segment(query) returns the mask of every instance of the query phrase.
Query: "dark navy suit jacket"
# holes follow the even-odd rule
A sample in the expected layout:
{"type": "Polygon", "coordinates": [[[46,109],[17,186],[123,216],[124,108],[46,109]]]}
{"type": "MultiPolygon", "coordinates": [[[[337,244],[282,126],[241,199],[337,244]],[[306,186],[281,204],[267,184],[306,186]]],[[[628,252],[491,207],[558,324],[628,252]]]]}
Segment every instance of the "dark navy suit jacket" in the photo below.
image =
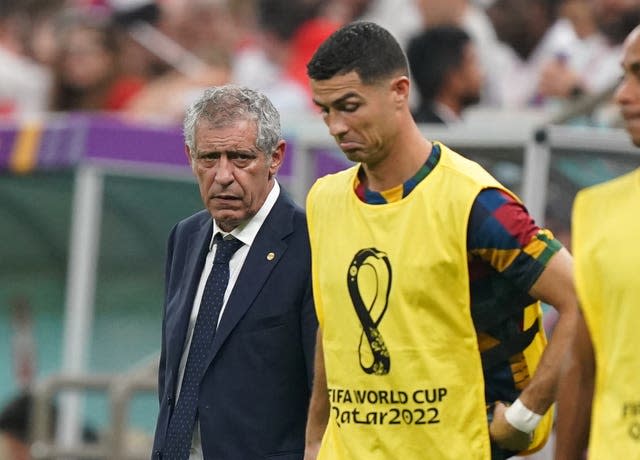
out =
{"type": "MultiPolygon", "coordinates": [[[[204,458],[208,460],[244,460],[276,458],[280,460],[299,460],[303,458],[305,425],[312,380],[313,355],[317,323],[312,300],[309,241],[304,213],[281,190],[280,195],[259,231],[249,251],[221,318],[210,352],[210,363],[200,386],[198,413],[204,458]]],[[[211,216],[206,209],[178,223],[170,233],[166,266],[166,286],[159,379],[159,395],[160,407],[154,442],[153,459],[161,459],[168,424],[174,405],[178,371],[191,310],[211,238],[213,226],[211,216]]]]}

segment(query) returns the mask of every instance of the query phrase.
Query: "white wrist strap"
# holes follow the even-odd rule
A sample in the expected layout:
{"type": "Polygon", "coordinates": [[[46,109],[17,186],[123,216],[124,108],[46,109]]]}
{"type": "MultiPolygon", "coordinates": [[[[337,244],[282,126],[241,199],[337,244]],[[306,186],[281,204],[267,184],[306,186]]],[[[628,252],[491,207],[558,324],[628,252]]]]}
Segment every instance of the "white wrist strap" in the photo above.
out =
{"type": "Polygon", "coordinates": [[[520,431],[527,433],[533,432],[538,425],[542,417],[542,415],[537,414],[527,408],[518,398],[514,402],[514,403],[507,408],[505,412],[505,418],[513,427],[520,431]]]}

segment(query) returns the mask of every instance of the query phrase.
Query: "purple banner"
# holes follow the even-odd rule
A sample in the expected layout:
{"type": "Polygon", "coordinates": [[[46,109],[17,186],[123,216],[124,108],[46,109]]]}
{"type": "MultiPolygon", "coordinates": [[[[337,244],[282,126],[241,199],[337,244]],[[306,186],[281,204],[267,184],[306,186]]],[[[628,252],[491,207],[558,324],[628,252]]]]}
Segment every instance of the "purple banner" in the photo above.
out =
{"type": "MultiPolygon", "coordinates": [[[[98,161],[102,163],[117,162],[134,162],[138,164],[158,165],[189,168],[184,151],[182,127],[175,125],[156,125],[128,120],[112,115],[103,115],[71,113],[53,116],[43,121],[17,122],[5,122],[0,125],[0,171],[27,173],[35,169],[46,170],[70,168],[85,161],[98,161]]],[[[316,177],[348,167],[350,163],[339,161],[339,156],[320,150],[313,152],[313,164],[316,177]]],[[[296,152],[296,141],[292,139],[287,142],[287,149],[284,163],[278,173],[282,176],[292,176],[296,152]]]]}

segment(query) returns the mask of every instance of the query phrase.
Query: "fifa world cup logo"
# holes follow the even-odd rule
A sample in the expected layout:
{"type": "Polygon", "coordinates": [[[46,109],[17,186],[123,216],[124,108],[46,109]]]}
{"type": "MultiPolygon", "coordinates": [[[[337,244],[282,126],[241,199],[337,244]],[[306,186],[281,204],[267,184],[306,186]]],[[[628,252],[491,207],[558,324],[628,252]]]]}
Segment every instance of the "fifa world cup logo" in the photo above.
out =
{"type": "Polygon", "coordinates": [[[383,338],[378,328],[387,310],[392,278],[391,266],[388,258],[385,253],[374,248],[367,248],[359,251],[354,257],[349,267],[347,281],[349,293],[358,318],[362,326],[362,332],[358,349],[360,365],[363,371],[368,374],[384,375],[390,372],[390,355],[383,338]]]}

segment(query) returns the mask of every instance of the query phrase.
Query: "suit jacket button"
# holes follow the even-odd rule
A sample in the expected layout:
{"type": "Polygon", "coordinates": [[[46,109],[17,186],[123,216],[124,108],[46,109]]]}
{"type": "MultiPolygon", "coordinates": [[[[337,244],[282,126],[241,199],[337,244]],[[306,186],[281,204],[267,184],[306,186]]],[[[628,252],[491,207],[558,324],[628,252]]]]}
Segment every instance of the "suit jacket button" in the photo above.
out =
{"type": "Polygon", "coordinates": [[[167,396],[167,405],[170,407],[172,404],[172,398],[171,396],[167,396]]]}
{"type": "Polygon", "coordinates": [[[162,452],[159,450],[158,449],[155,453],[156,458],[159,460],[163,459],[162,458],[162,452]]]}

